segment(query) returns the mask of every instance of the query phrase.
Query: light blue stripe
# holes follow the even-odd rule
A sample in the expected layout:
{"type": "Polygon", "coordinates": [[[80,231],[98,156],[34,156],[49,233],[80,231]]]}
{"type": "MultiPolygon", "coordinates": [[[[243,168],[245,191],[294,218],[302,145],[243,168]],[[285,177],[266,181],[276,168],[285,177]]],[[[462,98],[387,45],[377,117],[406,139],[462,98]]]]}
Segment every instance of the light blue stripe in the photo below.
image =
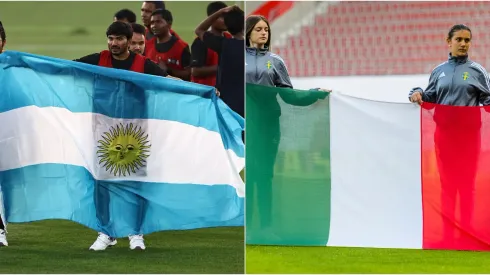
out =
{"type": "Polygon", "coordinates": [[[65,108],[72,112],[90,112],[102,114],[114,118],[171,120],[204,128],[221,133],[226,149],[231,149],[239,156],[244,157],[244,149],[241,140],[241,132],[244,128],[244,119],[234,112],[216,96],[213,87],[122,70],[107,68],[54,58],[12,51],[8,51],[0,55],[0,81],[1,85],[0,94],[0,112],[33,105],[41,107],[58,107],[65,108]]]}
{"type": "Polygon", "coordinates": [[[129,181],[119,182],[95,181],[89,172],[85,168],[76,166],[60,164],[40,164],[2,172],[0,185],[5,199],[7,222],[28,222],[49,219],[63,219],[77,222],[95,230],[101,231],[114,237],[124,237],[130,234],[141,233],[145,234],[165,230],[180,230],[222,226],[244,226],[244,199],[237,196],[234,188],[227,185],[217,185],[211,186],[192,184],[181,184],[138,182],[129,181]],[[99,210],[104,208],[99,205],[110,205],[109,215],[110,219],[106,226],[102,226],[97,218],[94,193],[96,186],[99,193],[97,197],[99,210]],[[140,206],[145,206],[147,212],[143,215],[139,214],[140,206]],[[138,227],[140,219],[142,221],[140,230],[138,227]]]}

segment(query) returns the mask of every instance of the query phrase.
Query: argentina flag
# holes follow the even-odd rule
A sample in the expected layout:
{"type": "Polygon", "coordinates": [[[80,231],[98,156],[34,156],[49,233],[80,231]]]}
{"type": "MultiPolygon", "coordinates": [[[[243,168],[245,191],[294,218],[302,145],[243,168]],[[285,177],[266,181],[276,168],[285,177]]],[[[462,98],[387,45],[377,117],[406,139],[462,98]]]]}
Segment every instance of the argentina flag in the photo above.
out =
{"type": "Polygon", "coordinates": [[[0,184],[6,220],[10,223],[54,219],[71,220],[114,237],[123,237],[132,234],[145,234],[165,230],[179,230],[223,226],[244,226],[244,184],[239,173],[244,167],[244,146],[241,136],[245,121],[221,101],[216,95],[213,87],[132,72],[94,66],[70,61],[24,53],[9,51],[0,55],[0,122],[0,184]]]}

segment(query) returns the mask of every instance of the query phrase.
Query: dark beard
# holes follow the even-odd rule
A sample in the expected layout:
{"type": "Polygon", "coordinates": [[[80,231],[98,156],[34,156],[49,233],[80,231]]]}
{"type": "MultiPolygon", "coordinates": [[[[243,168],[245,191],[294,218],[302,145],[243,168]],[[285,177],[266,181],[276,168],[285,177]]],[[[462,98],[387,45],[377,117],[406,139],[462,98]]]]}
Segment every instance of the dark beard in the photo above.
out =
{"type": "Polygon", "coordinates": [[[120,47],[121,48],[117,50],[119,50],[119,53],[115,53],[111,52],[113,51],[110,47],[109,49],[110,51],[113,55],[118,56],[122,55],[126,53],[127,50],[128,52],[129,47],[128,49],[128,45],[124,45],[126,46],[120,47]]]}

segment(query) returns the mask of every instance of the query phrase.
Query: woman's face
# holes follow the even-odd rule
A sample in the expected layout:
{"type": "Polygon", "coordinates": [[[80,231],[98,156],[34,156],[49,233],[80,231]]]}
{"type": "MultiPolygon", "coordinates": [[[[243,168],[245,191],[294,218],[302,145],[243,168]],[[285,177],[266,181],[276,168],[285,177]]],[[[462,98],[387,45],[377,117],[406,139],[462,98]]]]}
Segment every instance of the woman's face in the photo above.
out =
{"type": "Polygon", "coordinates": [[[451,54],[456,57],[459,56],[464,56],[468,54],[469,49],[471,45],[471,34],[469,31],[465,30],[459,30],[454,33],[452,38],[447,40],[448,45],[450,49],[451,54]]]}
{"type": "Polygon", "coordinates": [[[261,48],[268,40],[269,36],[269,27],[268,27],[266,22],[262,20],[260,20],[254,27],[251,32],[250,35],[250,40],[251,44],[256,45],[261,48]]]}

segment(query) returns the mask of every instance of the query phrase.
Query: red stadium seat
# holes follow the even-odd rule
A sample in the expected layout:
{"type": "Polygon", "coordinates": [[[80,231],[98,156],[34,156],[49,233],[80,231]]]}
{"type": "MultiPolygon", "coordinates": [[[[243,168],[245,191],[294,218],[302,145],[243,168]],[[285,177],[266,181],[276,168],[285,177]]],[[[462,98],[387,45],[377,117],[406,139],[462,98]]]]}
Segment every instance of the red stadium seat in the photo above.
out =
{"type": "Polygon", "coordinates": [[[314,25],[303,27],[300,34],[289,39],[284,47],[275,50],[285,59],[292,76],[300,77],[317,76],[407,74],[426,74],[447,57],[447,48],[445,37],[450,27],[455,24],[462,23],[472,28],[474,39],[471,57],[486,67],[490,67],[490,56],[486,48],[490,43],[490,2],[448,2],[444,1],[422,2],[360,2],[340,1],[339,3],[330,5],[325,14],[318,15],[314,21],[314,25]]]}

